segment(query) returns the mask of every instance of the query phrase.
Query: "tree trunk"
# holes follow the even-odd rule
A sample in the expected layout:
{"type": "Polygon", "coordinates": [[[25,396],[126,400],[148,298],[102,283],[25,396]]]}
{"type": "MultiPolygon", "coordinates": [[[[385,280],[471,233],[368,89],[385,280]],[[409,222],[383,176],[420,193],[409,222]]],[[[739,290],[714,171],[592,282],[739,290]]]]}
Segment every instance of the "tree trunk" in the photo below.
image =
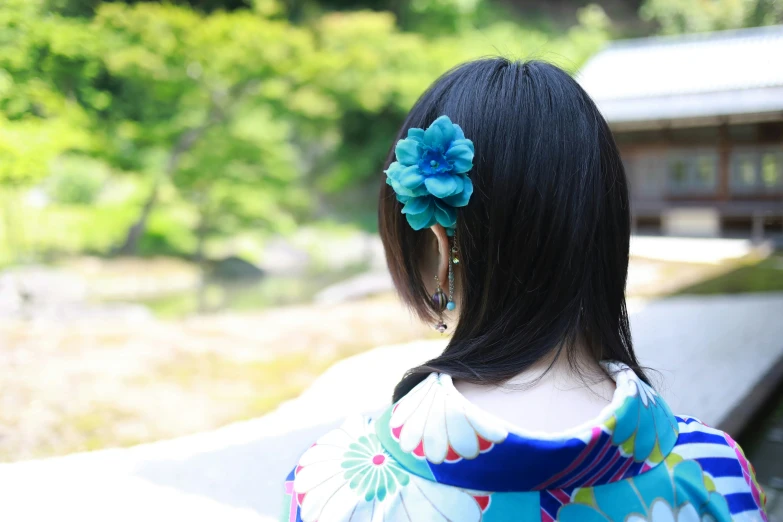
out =
{"type": "Polygon", "coordinates": [[[124,242],[115,252],[124,255],[136,255],[138,244],[145,231],[148,218],[157,201],[159,188],[162,181],[161,177],[171,178],[175,173],[182,155],[191,149],[209,128],[225,120],[227,107],[224,100],[227,99],[235,102],[243,97],[245,93],[257,85],[258,81],[249,81],[236,84],[226,91],[222,92],[213,92],[211,96],[211,105],[208,115],[201,125],[183,132],[179,137],[169,156],[163,174],[158,176],[137,220],[129,229],[124,242]]]}
{"type": "Polygon", "coordinates": [[[209,284],[209,279],[206,264],[205,254],[204,250],[207,236],[209,219],[206,198],[202,193],[198,199],[199,220],[195,231],[197,240],[196,247],[194,254],[194,261],[199,267],[201,274],[201,282],[199,288],[197,310],[201,314],[210,312],[207,299],[207,292],[209,284]]]}
{"type": "Polygon", "coordinates": [[[199,206],[199,220],[196,229],[196,249],[194,253],[194,260],[202,269],[204,272],[205,253],[204,251],[207,235],[209,228],[209,219],[207,205],[207,196],[202,195],[202,200],[199,206]]]}
{"type": "Polygon", "coordinates": [[[140,240],[146,229],[147,222],[153,208],[157,202],[160,184],[160,175],[155,180],[153,187],[148,197],[143,206],[140,214],[135,223],[129,229],[122,245],[115,250],[117,254],[125,256],[135,255],[137,253],[140,240]]]}
{"type": "Polygon", "coordinates": [[[208,128],[218,119],[213,112],[204,124],[199,127],[191,129],[181,134],[167,161],[163,174],[159,174],[156,178],[151,191],[136,221],[129,229],[123,244],[115,251],[121,255],[135,255],[141,238],[146,230],[147,221],[157,201],[162,178],[171,178],[176,170],[182,155],[191,149],[208,128]]]}

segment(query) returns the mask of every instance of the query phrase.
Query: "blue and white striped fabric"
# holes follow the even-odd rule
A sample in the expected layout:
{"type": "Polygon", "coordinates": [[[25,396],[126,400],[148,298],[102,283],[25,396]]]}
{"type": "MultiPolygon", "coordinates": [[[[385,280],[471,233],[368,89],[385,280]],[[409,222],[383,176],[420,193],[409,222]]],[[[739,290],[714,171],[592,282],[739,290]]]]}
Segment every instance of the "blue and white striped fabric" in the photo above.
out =
{"type": "Polygon", "coordinates": [[[704,471],[711,476],[716,488],[726,499],[734,521],[755,521],[762,520],[763,515],[760,511],[758,505],[761,501],[762,494],[754,480],[752,468],[739,447],[733,439],[722,431],[711,428],[695,418],[686,416],[678,416],[679,432],[678,442],[672,452],[686,460],[696,460],[704,471]]]}

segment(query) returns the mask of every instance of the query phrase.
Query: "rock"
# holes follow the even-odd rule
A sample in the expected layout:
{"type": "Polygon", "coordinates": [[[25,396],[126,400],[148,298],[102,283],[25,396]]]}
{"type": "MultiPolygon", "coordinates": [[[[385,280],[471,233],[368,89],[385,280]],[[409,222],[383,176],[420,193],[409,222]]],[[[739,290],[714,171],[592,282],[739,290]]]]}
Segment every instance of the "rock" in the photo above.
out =
{"type": "Polygon", "coordinates": [[[389,272],[384,270],[382,271],[368,272],[330,286],[326,288],[317,294],[313,300],[317,303],[325,303],[332,304],[392,291],[395,290],[389,272]]]}
{"type": "Polygon", "coordinates": [[[83,279],[76,275],[63,271],[40,266],[31,266],[11,269],[0,275],[0,288],[17,293],[18,297],[25,303],[69,303],[85,301],[87,294],[87,288],[83,279]]]}
{"type": "Polygon", "coordinates": [[[145,321],[151,319],[152,313],[142,305],[119,303],[100,305],[88,304],[88,291],[86,283],[82,277],[65,271],[39,266],[13,268],[0,274],[0,317],[28,319],[33,320],[46,318],[60,320],[91,319],[118,319],[132,321],[145,321]]]}
{"type": "Polygon", "coordinates": [[[219,279],[259,279],[265,275],[264,270],[254,264],[236,256],[230,256],[214,263],[210,276],[219,279]]]}
{"type": "Polygon", "coordinates": [[[82,302],[86,299],[87,292],[85,283],[81,278],[60,270],[37,266],[29,266],[10,269],[0,274],[0,317],[23,316],[29,316],[32,311],[45,310],[67,306],[82,302]]]}
{"type": "Polygon", "coordinates": [[[277,238],[269,242],[264,249],[263,256],[263,270],[269,273],[282,274],[302,273],[311,267],[312,261],[311,256],[305,251],[292,245],[282,238],[277,238]]]}

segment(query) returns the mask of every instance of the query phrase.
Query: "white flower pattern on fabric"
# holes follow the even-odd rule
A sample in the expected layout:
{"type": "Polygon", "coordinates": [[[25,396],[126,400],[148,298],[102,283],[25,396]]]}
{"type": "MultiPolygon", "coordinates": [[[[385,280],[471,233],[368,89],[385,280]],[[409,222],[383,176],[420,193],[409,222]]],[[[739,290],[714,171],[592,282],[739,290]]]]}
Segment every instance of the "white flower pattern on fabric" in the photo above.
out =
{"type": "Polygon", "coordinates": [[[458,462],[461,459],[474,459],[481,453],[488,451],[496,444],[505,441],[509,432],[491,420],[479,409],[461,397],[450,394],[442,381],[451,384],[450,377],[433,373],[396,404],[393,410],[389,424],[395,439],[399,441],[401,449],[435,464],[458,462]]]}
{"type": "Polygon", "coordinates": [[[301,509],[300,515],[303,522],[384,522],[410,520],[476,522],[481,521],[484,498],[461,489],[433,482],[411,474],[400,466],[380,445],[372,425],[361,416],[346,421],[341,428],[328,433],[303,454],[296,469],[293,489],[301,509]]]}
{"type": "Polygon", "coordinates": [[[637,390],[644,407],[648,407],[648,403],[656,404],[656,400],[657,394],[652,388],[642,381],[637,378],[632,381],[636,386],[637,390]]]}
{"type": "Polygon", "coordinates": [[[659,499],[654,501],[650,509],[649,517],[636,514],[628,517],[626,522],[716,522],[712,515],[706,514],[700,517],[697,509],[690,503],[686,503],[678,508],[673,508],[664,499],[659,499]]]}

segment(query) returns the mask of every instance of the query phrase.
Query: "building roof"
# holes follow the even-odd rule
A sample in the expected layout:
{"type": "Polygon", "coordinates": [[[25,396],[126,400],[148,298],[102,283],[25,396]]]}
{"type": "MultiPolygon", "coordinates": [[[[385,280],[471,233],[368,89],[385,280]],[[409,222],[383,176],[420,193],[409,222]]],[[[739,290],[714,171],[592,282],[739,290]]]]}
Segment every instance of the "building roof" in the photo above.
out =
{"type": "Polygon", "coordinates": [[[613,42],[593,57],[577,75],[578,80],[596,102],[610,124],[625,124],[746,115],[771,115],[783,116],[783,25],[775,26],[679,36],[656,37],[613,42]]]}

